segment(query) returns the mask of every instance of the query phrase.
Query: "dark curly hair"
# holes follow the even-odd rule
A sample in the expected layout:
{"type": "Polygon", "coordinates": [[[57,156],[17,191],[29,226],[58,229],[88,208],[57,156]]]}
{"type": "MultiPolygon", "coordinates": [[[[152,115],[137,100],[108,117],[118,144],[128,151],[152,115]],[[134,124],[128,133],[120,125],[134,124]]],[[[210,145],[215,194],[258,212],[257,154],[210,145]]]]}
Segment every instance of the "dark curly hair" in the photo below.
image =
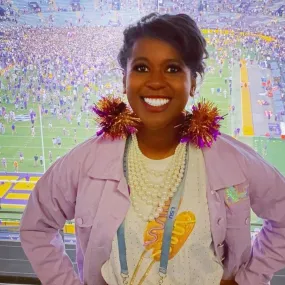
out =
{"type": "Polygon", "coordinates": [[[183,14],[172,15],[168,14],[161,15],[157,13],[151,13],[143,18],[135,24],[128,27],[124,30],[124,41],[117,58],[120,65],[123,70],[126,70],[127,65],[127,61],[131,56],[133,46],[138,39],[145,37],[149,37],[162,40],[170,44],[177,49],[186,65],[191,71],[192,76],[196,78],[198,73],[203,78],[205,67],[204,59],[208,58],[208,53],[206,49],[206,41],[196,23],[190,16],[183,14]]]}

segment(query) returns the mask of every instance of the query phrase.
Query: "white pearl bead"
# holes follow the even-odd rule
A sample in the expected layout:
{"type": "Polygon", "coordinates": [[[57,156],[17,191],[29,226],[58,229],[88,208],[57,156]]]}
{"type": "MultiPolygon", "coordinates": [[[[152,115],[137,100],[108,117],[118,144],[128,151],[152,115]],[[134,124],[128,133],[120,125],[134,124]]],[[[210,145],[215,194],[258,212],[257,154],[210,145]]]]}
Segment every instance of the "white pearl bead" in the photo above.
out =
{"type": "Polygon", "coordinates": [[[154,216],[156,218],[160,217],[159,216],[159,213],[155,213],[154,216]]]}
{"type": "Polygon", "coordinates": [[[167,197],[162,197],[161,200],[165,202],[170,199],[167,197]]]}
{"type": "Polygon", "coordinates": [[[158,207],[157,211],[158,213],[162,213],[163,212],[163,208],[162,207],[158,207]]]}

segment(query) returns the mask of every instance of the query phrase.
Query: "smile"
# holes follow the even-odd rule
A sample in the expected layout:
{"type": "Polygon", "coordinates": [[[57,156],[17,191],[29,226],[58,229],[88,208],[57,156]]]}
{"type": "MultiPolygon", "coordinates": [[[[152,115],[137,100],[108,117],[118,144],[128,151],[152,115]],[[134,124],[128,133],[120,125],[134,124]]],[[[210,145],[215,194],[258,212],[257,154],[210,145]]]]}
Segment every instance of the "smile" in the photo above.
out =
{"type": "Polygon", "coordinates": [[[168,98],[150,98],[144,97],[143,99],[145,103],[146,103],[151,106],[155,107],[159,107],[167,104],[168,102],[169,104],[170,99],[168,98]]]}

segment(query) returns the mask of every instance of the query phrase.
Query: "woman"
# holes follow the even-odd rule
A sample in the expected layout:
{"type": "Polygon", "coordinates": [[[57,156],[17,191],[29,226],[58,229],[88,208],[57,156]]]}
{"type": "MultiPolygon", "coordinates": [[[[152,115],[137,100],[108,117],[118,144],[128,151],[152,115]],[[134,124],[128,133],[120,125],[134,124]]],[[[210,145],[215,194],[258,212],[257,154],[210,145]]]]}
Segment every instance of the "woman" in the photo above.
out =
{"type": "Polygon", "coordinates": [[[184,109],[189,98],[195,91],[197,74],[203,75],[204,69],[203,59],[207,56],[206,43],[195,22],[186,14],[172,15],[151,14],[124,31],[124,43],[118,57],[120,65],[124,71],[123,86],[133,113],[122,103],[118,103],[112,112],[114,120],[108,121],[111,117],[105,113],[113,103],[103,98],[102,108],[94,107],[101,120],[102,129],[96,138],[91,138],[57,161],[44,175],[37,184],[31,196],[23,216],[20,230],[22,246],[42,284],[86,284],[90,285],[143,284],[205,284],[229,284],[250,285],[269,284],[273,273],[283,268],[285,263],[285,180],[280,173],[265,162],[252,149],[228,136],[222,135],[217,138],[218,132],[214,130],[208,137],[201,139],[198,134],[205,126],[199,122],[208,120],[210,112],[201,113],[201,106],[193,109],[193,115],[185,114],[184,109]],[[75,219],[77,243],[77,261],[79,277],[76,273],[65,251],[59,232],[67,220],[75,219]],[[250,223],[250,207],[266,222],[251,248],[250,223]],[[196,123],[197,127],[193,132],[189,131],[196,123]],[[199,115],[194,122],[194,113],[199,115]]]}

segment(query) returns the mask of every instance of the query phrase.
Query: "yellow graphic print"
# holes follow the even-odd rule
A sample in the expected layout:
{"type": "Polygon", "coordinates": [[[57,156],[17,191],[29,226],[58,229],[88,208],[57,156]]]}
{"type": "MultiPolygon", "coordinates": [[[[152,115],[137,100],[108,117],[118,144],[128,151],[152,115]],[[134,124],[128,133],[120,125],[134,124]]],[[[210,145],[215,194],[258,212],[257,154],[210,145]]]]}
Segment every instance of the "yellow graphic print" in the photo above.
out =
{"type": "MultiPolygon", "coordinates": [[[[142,284],[148,275],[154,263],[160,261],[164,230],[164,227],[167,220],[169,206],[171,205],[169,201],[164,207],[162,212],[158,218],[152,221],[148,222],[147,226],[144,232],[144,244],[145,248],[136,267],[130,282],[130,285],[133,285],[139,269],[146,253],[151,250],[152,254],[153,261],[151,262],[142,278],[139,282],[138,285],[142,284]]],[[[176,216],[174,224],[171,239],[171,243],[169,257],[170,261],[180,250],[192,232],[195,226],[196,222],[196,218],[194,214],[190,211],[185,211],[176,216]]]]}

